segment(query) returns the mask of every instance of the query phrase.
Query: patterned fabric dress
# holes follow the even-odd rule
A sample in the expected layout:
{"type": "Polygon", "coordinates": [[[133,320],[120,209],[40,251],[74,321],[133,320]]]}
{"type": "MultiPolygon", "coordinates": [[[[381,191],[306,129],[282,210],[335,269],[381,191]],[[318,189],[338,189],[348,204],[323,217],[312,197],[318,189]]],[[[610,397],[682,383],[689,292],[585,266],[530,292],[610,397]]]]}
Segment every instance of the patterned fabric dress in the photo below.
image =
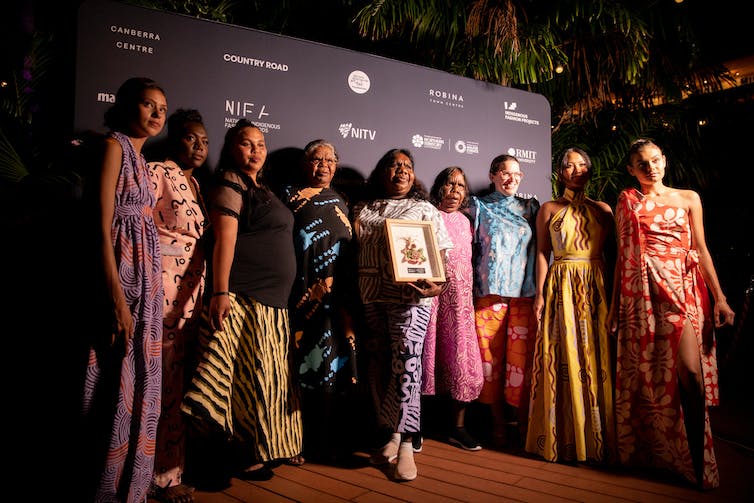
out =
{"type": "Polygon", "coordinates": [[[440,211],[453,244],[453,248],[447,252],[447,262],[446,278],[449,285],[442,294],[433,298],[431,316],[424,344],[423,361],[422,393],[430,395],[448,393],[452,399],[463,402],[471,402],[478,397],[483,384],[482,365],[474,321],[474,310],[472,292],[473,283],[472,256],[472,238],[471,225],[467,216],[459,211],[448,213],[440,211]]]}
{"type": "Polygon", "coordinates": [[[107,399],[114,381],[119,382],[114,415],[108,418],[111,423],[109,444],[104,468],[101,474],[95,497],[95,501],[117,501],[140,502],[145,500],[153,477],[154,449],[161,396],[161,362],[163,299],[160,246],[159,238],[152,214],[155,201],[144,157],[137,154],[129,138],[121,133],[110,133],[123,147],[122,167],[118,178],[115,195],[115,207],[111,233],[121,284],[133,317],[135,330],[125,349],[125,354],[118,353],[118,343],[112,348],[91,348],[85,379],[84,400],[84,414],[100,407],[99,399],[107,399]]]}
{"type": "Polygon", "coordinates": [[[605,323],[608,309],[604,281],[603,245],[613,222],[601,218],[598,208],[579,192],[570,203],[550,217],[549,231],[553,252],[553,261],[548,270],[544,288],[545,304],[536,341],[532,378],[532,395],[526,449],[551,461],[603,461],[615,452],[612,385],[609,342],[605,323]]]}
{"type": "Polygon", "coordinates": [[[198,184],[194,178],[187,178],[181,168],[172,161],[161,163],[151,163],[149,167],[157,199],[154,215],[160,238],[164,295],[164,311],[162,349],[162,409],[158,425],[155,461],[155,483],[161,487],[180,484],[184,467],[186,426],[180,408],[187,379],[192,368],[196,348],[198,324],[202,307],[201,301],[204,290],[206,269],[204,250],[201,239],[208,224],[201,199],[194,196],[190,185],[195,186],[196,194],[200,194],[198,184]]]}
{"type": "Polygon", "coordinates": [[[504,400],[513,407],[526,406],[536,330],[536,319],[533,313],[533,298],[536,292],[534,281],[535,252],[536,248],[534,226],[540,205],[537,199],[505,195],[496,191],[483,197],[472,197],[469,211],[474,227],[474,287],[475,321],[483,367],[484,385],[479,397],[481,403],[490,404],[504,400]]]}
{"type": "Polygon", "coordinates": [[[385,219],[424,220],[433,221],[440,250],[452,248],[452,244],[439,210],[429,202],[412,199],[380,199],[354,208],[355,230],[359,246],[358,262],[359,289],[364,308],[367,331],[364,344],[367,351],[367,375],[379,426],[401,433],[415,433],[421,431],[421,365],[423,344],[429,320],[432,299],[419,297],[417,291],[409,285],[394,281],[385,223],[385,219]]]}
{"type": "Polygon", "coordinates": [[[707,407],[718,403],[717,369],[714,338],[709,326],[710,320],[708,294],[698,263],[698,256],[691,246],[692,238],[688,214],[684,209],[646,199],[637,189],[626,189],[619,197],[616,212],[616,220],[619,236],[620,303],[616,384],[616,417],[619,455],[622,463],[667,468],[706,488],[719,486],[719,478],[707,407]],[[705,392],[703,481],[698,481],[694,471],[684,419],[677,365],[679,343],[685,323],[691,323],[699,347],[705,392]]]}
{"type": "Polygon", "coordinates": [[[294,363],[293,373],[304,390],[309,389],[336,393],[338,385],[355,384],[356,376],[355,341],[345,337],[341,323],[339,310],[345,305],[342,296],[353,292],[351,288],[338,291],[340,281],[353,281],[353,277],[339,276],[339,260],[348,250],[352,235],[347,206],[338,193],[329,188],[303,188],[289,194],[287,205],[294,215],[294,241],[298,264],[297,275],[292,294],[291,317],[294,346],[292,359],[294,363]]]}

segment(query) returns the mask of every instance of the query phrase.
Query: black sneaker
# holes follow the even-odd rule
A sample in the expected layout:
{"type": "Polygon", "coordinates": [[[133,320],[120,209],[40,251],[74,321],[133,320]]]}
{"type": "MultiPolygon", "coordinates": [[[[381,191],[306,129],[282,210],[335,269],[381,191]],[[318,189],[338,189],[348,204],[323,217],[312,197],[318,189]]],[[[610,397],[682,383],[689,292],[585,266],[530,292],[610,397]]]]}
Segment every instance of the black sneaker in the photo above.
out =
{"type": "Polygon", "coordinates": [[[481,445],[470,435],[468,433],[464,427],[455,427],[449,437],[449,443],[460,448],[471,451],[477,451],[482,449],[481,445]]]}
{"type": "Polygon", "coordinates": [[[422,452],[423,444],[423,437],[417,434],[412,437],[412,445],[413,451],[414,453],[418,453],[422,452]]]}

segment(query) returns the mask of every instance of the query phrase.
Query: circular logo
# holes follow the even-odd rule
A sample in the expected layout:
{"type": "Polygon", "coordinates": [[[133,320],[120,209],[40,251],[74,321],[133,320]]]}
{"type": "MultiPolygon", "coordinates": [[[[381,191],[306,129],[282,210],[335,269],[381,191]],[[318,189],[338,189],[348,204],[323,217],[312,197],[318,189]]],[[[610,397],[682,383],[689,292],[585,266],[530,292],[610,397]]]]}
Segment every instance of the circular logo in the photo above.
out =
{"type": "Polygon", "coordinates": [[[507,152],[509,155],[514,156],[515,156],[516,153],[515,148],[511,147],[510,147],[507,152]]]}
{"type": "Polygon", "coordinates": [[[414,134],[412,137],[412,145],[417,148],[421,148],[423,145],[423,139],[422,135],[418,134],[414,134]]]}
{"type": "Polygon", "coordinates": [[[460,153],[464,153],[466,150],[466,145],[464,141],[460,140],[455,143],[455,148],[456,152],[460,153]]]}
{"type": "Polygon", "coordinates": [[[349,74],[348,79],[348,84],[351,90],[355,93],[359,94],[363,94],[369,91],[370,87],[370,80],[367,74],[359,70],[354,70],[349,74]]]}

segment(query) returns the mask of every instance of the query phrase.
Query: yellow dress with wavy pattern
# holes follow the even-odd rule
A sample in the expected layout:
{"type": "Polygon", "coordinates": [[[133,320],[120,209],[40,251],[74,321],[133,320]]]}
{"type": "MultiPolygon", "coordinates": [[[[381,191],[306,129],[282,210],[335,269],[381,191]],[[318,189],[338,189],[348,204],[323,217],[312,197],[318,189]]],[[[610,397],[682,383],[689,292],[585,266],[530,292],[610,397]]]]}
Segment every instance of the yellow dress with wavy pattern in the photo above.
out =
{"type": "Polygon", "coordinates": [[[554,214],[548,224],[553,251],[553,261],[548,270],[544,288],[545,303],[536,339],[532,383],[532,390],[526,449],[550,461],[606,461],[614,456],[614,412],[609,343],[605,324],[609,308],[604,283],[603,245],[612,225],[611,221],[604,219],[594,202],[585,199],[583,195],[569,192],[565,195],[571,203],[554,214]]]}

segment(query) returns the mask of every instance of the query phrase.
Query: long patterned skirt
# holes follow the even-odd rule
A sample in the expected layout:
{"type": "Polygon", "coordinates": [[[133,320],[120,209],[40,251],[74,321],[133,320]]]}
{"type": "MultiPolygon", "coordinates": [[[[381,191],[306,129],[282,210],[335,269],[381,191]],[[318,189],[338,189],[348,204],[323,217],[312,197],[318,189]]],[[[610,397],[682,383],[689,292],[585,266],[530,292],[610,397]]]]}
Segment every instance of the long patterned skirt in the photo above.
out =
{"type": "Polygon", "coordinates": [[[203,329],[200,336],[200,355],[197,369],[184,400],[182,410],[209,428],[224,432],[228,439],[234,439],[253,446],[255,459],[260,462],[292,457],[300,453],[302,446],[302,426],[298,395],[292,387],[288,358],[290,332],[287,310],[265,306],[247,297],[230,293],[231,313],[224,321],[222,331],[205,330],[209,327],[208,311],[203,312],[203,329]]]}

